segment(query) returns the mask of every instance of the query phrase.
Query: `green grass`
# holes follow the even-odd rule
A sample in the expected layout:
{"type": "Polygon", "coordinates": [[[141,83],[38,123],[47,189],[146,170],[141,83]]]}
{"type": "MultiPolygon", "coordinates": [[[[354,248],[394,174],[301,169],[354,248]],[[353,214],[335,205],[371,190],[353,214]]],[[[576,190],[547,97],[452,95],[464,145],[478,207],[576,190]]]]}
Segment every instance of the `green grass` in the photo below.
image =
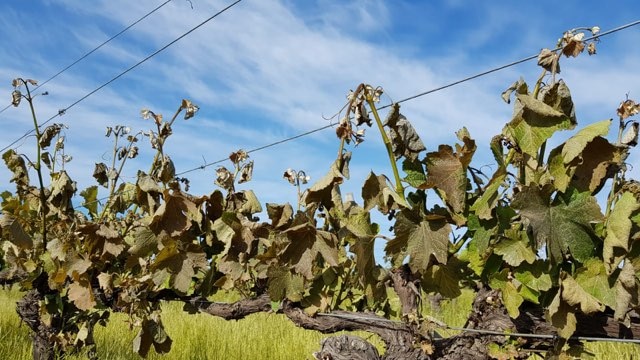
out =
{"type": "MultiPolygon", "coordinates": [[[[191,315],[184,313],[179,303],[168,303],[163,305],[163,321],[169,334],[173,340],[172,350],[169,354],[162,356],[155,354],[152,350],[147,359],[271,359],[275,360],[304,359],[312,359],[311,353],[319,349],[320,340],[327,336],[318,332],[304,330],[297,327],[281,315],[271,314],[256,314],[239,321],[227,321],[204,314],[191,315]]],[[[31,360],[31,342],[28,336],[28,329],[25,325],[21,326],[15,310],[15,303],[21,294],[14,290],[0,290],[0,359],[31,360]]],[[[105,360],[140,359],[132,350],[132,342],[136,331],[130,331],[124,321],[126,317],[121,314],[113,314],[108,326],[104,328],[98,325],[95,335],[99,358],[105,360]]],[[[438,309],[430,309],[427,303],[424,308],[434,317],[452,326],[463,326],[474,295],[470,292],[464,292],[458,299],[443,301],[438,309]]],[[[640,359],[640,346],[630,344],[590,343],[585,347],[595,355],[595,359],[640,359]]],[[[365,333],[357,334],[367,338],[381,349],[382,345],[378,339],[365,333]]],[[[68,359],[84,359],[83,355],[69,356],[68,359]]]]}

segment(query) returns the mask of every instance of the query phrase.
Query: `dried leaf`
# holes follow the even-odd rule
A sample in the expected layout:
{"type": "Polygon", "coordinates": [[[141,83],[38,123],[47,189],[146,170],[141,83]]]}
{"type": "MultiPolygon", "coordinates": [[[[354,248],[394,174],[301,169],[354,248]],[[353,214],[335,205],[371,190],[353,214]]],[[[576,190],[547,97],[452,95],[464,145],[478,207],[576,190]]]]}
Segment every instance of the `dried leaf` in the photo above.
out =
{"type": "Polygon", "coordinates": [[[49,147],[53,138],[57,136],[63,128],[64,126],[61,124],[54,124],[45,128],[41,135],[39,139],[39,143],[42,149],[49,147]]]}
{"type": "Polygon", "coordinates": [[[548,71],[552,73],[560,73],[559,58],[557,53],[546,48],[541,50],[540,54],[538,56],[538,65],[548,71]]]}
{"type": "Polygon", "coordinates": [[[67,294],[69,299],[77,308],[81,310],[88,311],[94,308],[97,304],[94,297],[91,287],[88,281],[83,277],[82,277],[77,280],[73,282],[68,286],[68,290],[67,294]]]}
{"type": "Polygon", "coordinates": [[[420,152],[426,150],[426,147],[411,124],[399,111],[400,107],[399,104],[395,103],[384,122],[383,125],[389,129],[388,134],[392,144],[392,148],[395,158],[398,159],[404,156],[406,159],[416,160],[420,152]]]}
{"type": "Polygon", "coordinates": [[[623,102],[620,105],[617,110],[617,115],[623,120],[624,120],[639,113],[640,111],[640,104],[639,104],[632,100],[628,99],[623,102]]]}
{"type": "Polygon", "coordinates": [[[606,222],[606,236],[603,246],[603,258],[607,269],[607,273],[610,274],[619,267],[620,263],[624,258],[630,249],[632,224],[631,217],[633,213],[640,209],[640,205],[632,193],[624,192],[617,201],[606,222]]]}
{"type": "Polygon", "coordinates": [[[100,185],[106,187],[108,186],[109,178],[107,174],[108,169],[106,164],[102,163],[96,163],[94,169],[93,176],[100,185]]]}
{"type": "Polygon", "coordinates": [[[182,102],[181,107],[186,110],[185,111],[184,119],[187,120],[195,116],[199,109],[199,107],[191,102],[190,100],[183,99],[182,102]]]}

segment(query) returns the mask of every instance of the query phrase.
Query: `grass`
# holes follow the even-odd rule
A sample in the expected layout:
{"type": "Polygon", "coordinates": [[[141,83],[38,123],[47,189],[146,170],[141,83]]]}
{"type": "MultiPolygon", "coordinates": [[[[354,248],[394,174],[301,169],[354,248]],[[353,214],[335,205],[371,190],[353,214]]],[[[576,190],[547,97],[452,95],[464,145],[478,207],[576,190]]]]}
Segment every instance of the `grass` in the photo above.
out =
{"type": "MultiPolygon", "coordinates": [[[[281,315],[271,314],[256,314],[239,321],[227,321],[204,314],[191,315],[184,313],[179,303],[165,303],[163,307],[163,322],[173,341],[172,351],[163,357],[151,351],[147,359],[195,359],[270,359],[274,360],[305,359],[312,359],[312,353],[320,348],[320,340],[328,336],[317,332],[300,329],[281,315]]],[[[25,325],[21,326],[15,310],[15,303],[20,296],[16,290],[0,290],[0,359],[31,360],[31,341],[28,335],[28,329],[25,325]]],[[[95,335],[99,358],[104,360],[139,359],[132,349],[132,341],[135,336],[135,331],[130,331],[124,322],[125,316],[121,314],[113,314],[107,328],[97,326],[95,335]]],[[[458,299],[443,301],[438,309],[425,309],[434,317],[452,326],[463,326],[473,298],[472,292],[464,292],[458,299]]],[[[595,359],[640,359],[640,346],[629,344],[599,343],[588,343],[585,348],[595,355],[595,359]]],[[[381,349],[382,345],[377,338],[366,333],[360,333],[356,335],[364,337],[373,342],[381,349]]],[[[82,354],[66,358],[72,360],[83,358],[82,354]]]]}

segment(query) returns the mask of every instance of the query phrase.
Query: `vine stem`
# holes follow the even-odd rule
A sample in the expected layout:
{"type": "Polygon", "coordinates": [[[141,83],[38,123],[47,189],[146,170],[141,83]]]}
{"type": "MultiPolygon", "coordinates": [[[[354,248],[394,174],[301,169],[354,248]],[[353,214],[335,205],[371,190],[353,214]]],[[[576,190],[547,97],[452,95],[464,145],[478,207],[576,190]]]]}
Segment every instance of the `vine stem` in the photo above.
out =
{"type": "MultiPolygon", "coordinates": [[[[608,219],[615,199],[616,189],[616,183],[618,182],[619,172],[616,172],[613,177],[610,192],[608,196],[605,213],[605,219],[609,220],[608,219]]],[[[620,116],[619,121],[618,137],[617,141],[620,145],[625,126],[624,121],[620,116]]],[[[606,226],[604,230],[606,235],[606,226]]]]}
{"type": "Polygon", "coordinates": [[[34,165],[34,169],[36,170],[38,177],[40,189],[40,194],[39,194],[42,211],[42,228],[43,248],[46,249],[47,239],[47,223],[46,219],[47,213],[47,208],[45,190],[42,174],[41,165],[41,144],[40,146],[41,133],[39,129],[37,118],[33,104],[33,99],[27,82],[22,79],[20,80],[25,86],[27,93],[26,99],[29,105],[34,125],[36,135],[37,153],[36,163],[34,165]]]}
{"type": "Polygon", "coordinates": [[[388,155],[391,166],[393,171],[394,177],[396,183],[395,188],[396,193],[404,200],[406,200],[404,193],[404,189],[402,185],[394,154],[393,153],[391,142],[384,130],[383,125],[374,103],[372,96],[369,92],[365,90],[365,97],[370,107],[375,119],[382,138],[384,144],[387,150],[388,155]]]}

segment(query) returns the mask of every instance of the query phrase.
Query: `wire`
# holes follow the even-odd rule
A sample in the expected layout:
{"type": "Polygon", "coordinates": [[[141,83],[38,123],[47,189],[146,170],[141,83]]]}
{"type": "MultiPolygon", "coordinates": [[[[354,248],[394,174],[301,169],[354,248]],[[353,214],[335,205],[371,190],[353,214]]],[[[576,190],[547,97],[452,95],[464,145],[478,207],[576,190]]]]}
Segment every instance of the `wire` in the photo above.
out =
{"type": "MultiPolygon", "coordinates": [[[[167,4],[173,0],[168,0],[158,6],[122,30],[83,55],[79,58],[52,76],[35,87],[32,91],[34,91],[43,86],[57,77],[68,70],[75,65],[89,56],[93,53],[101,48],[105,45],[113,40],[137,24],[163,7],[167,4]]],[[[1,110],[0,109],[0,114],[13,105],[11,103],[1,110]]]]}
{"type": "MultiPolygon", "coordinates": [[[[180,36],[133,65],[93,90],[83,96],[65,108],[58,111],[58,113],[52,116],[37,127],[41,127],[57,117],[64,115],[67,111],[94,94],[136,68],[158,54],[204,25],[242,1],[243,0],[237,0],[203,21],[180,36]]],[[[4,148],[0,151],[0,154],[35,131],[33,128],[4,148]]]]}

